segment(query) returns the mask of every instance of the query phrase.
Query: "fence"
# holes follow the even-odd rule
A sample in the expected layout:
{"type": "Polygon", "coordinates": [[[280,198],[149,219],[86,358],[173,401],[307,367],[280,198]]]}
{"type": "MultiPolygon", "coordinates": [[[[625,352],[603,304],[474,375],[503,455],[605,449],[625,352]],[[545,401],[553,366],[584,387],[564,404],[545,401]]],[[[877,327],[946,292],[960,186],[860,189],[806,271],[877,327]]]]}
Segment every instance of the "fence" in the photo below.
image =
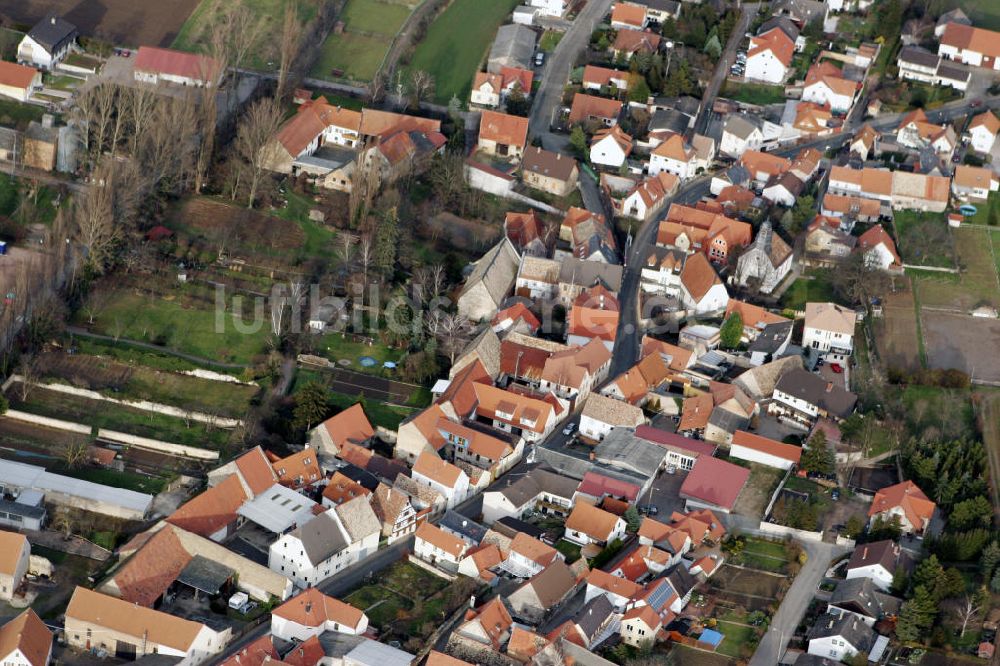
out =
{"type": "Polygon", "coordinates": [[[106,429],[100,429],[97,434],[100,438],[131,445],[138,448],[155,451],[174,456],[190,458],[199,460],[214,461],[220,458],[219,452],[176,444],[159,440],[152,439],[106,429]]]}
{"type": "Polygon", "coordinates": [[[16,410],[10,409],[4,415],[9,418],[20,421],[34,424],[54,429],[77,433],[89,436],[92,432],[91,426],[33,414],[16,410]]]}
{"type": "Polygon", "coordinates": [[[763,533],[784,536],[791,536],[805,541],[822,542],[824,533],[822,532],[814,532],[797,529],[763,521],[761,522],[758,529],[763,533]]]}

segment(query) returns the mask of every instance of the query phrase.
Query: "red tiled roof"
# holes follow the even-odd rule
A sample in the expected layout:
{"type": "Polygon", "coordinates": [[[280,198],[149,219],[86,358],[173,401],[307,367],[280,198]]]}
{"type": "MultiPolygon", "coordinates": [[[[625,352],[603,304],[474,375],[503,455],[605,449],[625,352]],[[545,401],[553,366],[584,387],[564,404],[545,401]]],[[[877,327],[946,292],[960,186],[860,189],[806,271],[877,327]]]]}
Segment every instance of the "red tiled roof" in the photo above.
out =
{"type": "Polygon", "coordinates": [[[360,403],[356,403],[332,417],[323,422],[322,426],[326,429],[335,445],[339,447],[346,442],[361,444],[374,436],[375,432],[360,403]]]}
{"type": "Polygon", "coordinates": [[[494,111],[486,110],[482,112],[479,134],[479,140],[489,140],[501,144],[523,147],[527,141],[528,119],[494,111]]]}
{"type": "Polygon", "coordinates": [[[30,87],[38,74],[38,70],[31,67],[25,66],[10,62],[0,61],[0,85],[22,89],[26,89],[30,87]]]}
{"type": "Polygon", "coordinates": [[[325,626],[326,622],[335,622],[346,627],[356,628],[364,617],[364,612],[338,599],[324,594],[314,587],[308,589],[293,597],[272,611],[272,615],[309,627],[316,627],[325,626]]]}
{"type": "Polygon", "coordinates": [[[751,38],[750,47],[747,56],[748,60],[759,54],[769,50],[786,67],[790,66],[794,54],[795,44],[782,29],[776,27],[763,34],[751,38]]]}
{"type": "Polygon", "coordinates": [[[207,489],[181,506],[167,518],[167,522],[204,537],[209,537],[226,526],[236,522],[237,517],[236,512],[248,498],[239,480],[235,475],[231,475],[218,485],[207,489]]]}
{"type": "Polygon", "coordinates": [[[798,465],[802,452],[801,447],[776,441],[765,437],[744,431],[740,429],[734,433],[732,442],[733,446],[740,446],[790,461],[798,465]]]}
{"type": "Polygon", "coordinates": [[[322,477],[315,450],[307,448],[274,462],[272,466],[278,474],[279,483],[292,488],[296,488],[314,483],[322,477]]]}
{"type": "Polygon", "coordinates": [[[619,117],[622,107],[622,102],[593,96],[580,93],[576,93],[573,100],[569,117],[569,123],[583,122],[592,117],[615,120],[619,117]]]}
{"type": "Polygon", "coordinates": [[[749,477],[751,470],[708,456],[700,456],[682,484],[679,494],[683,497],[710,504],[729,510],[735,505],[736,500],[749,477]]]}
{"type": "Polygon", "coordinates": [[[685,449],[696,455],[712,456],[717,448],[714,444],[701,440],[696,440],[646,425],[636,427],[635,434],[636,436],[659,445],[685,449]]]}
{"type": "Polygon", "coordinates": [[[268,489],[277,482],[277,477],[261,447],[257,446],[243,454],[234,461],[240,475],[252,494],[255,496],[268,489]]]}
{"type": "MultiPolygon", "coordinates": [[[[33,610],[28,608],[0,628],[0,658],[12,657],[15,651],[19,651],[30,666],[47,666],[49,657],[52,647],[52,632],[33,610]]],[[[15,659],[9,663],[20,664],[20,660],[15,659]]]]}
{"type": "Polygon", "coordinates": [[[883,488],[876,493],[867,515],[872,516],[898,507],[903,511],[911,525],[918,531],[922,531],[926,522],[930,521],[936,506],[913,481],[907,481],[883,488]]]}
{"type": "Polygon", "coordinates": [[[214,83],[220,71],[220,64],[215,60],[206,56],[170,49],[146,46],[141,46],[136,55],[134,68],[136,71],[170,75],[214,83]]]}
{"type": "Polygon", "coordinates": [[[619,498],[624,498],[630,501],[635,501],[639,491],[639,486],[591,471],[586,472],[578,488],[579,492],[599,498],[608,495],[619,498]]]}
{"type": "Polygon", "coordinates": [[[165,527],[153,535],[134,555],[118,568],[114,575],[113,579],[123,600],[146,607],[151,607],[167,590],[191,560],[192,556],[183,546],[179,539],[171,528],[165,527]]]}

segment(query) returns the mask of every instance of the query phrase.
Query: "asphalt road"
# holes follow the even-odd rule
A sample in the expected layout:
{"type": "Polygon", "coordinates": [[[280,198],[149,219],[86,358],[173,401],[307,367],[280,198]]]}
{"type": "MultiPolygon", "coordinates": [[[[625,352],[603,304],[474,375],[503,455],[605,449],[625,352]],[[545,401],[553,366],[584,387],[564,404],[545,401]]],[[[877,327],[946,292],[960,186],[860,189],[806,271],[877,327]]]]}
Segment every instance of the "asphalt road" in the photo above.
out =
{"type": "Polygon", "coordinates": [[[703,94],[701,109],[699,116],[696,120],[694,131],[703,135],[707,128],[713,103],[727,77],[731,66],[735,61],[736,53],[754,16],[758,13],[758,4],[747,4],[742,7],[742,12],[738,23],[731,34],[710,81],[703,94]]]}

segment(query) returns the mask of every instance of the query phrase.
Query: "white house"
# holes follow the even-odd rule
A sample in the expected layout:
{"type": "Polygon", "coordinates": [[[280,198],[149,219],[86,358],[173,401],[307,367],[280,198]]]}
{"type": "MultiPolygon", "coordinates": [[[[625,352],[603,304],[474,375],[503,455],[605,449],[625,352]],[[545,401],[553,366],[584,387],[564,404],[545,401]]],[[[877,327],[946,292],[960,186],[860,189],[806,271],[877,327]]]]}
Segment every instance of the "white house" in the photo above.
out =
{"type": "Polygon", "coordinates": [[[857,243],[857,251],[864,253],[867,265],[885,271],[898,272],[902,271],[902,261],[896,249],[894,241],[881,224],[876,224],[859,237],[857,243]]]}
{"type": "Polygon", "coordinates": [[[564,538],[575,543],[582,545],[594,544],[603,546],[625,536],[626,523],[622,518],[614,514],[583,502],[579,502],[574,507],[565,524],[566,530],[564,538]]]}
{"type": "Polygon", "coordinates": [[[519,578],[531,578],[542,571],[556,560],[563,560],[564,556],[551,546],[522,532],[518,532],[511,541],[507,558],[500,565],[503,570],[519,578]]]}
{"type": "Polygon", "coordinates": [[[856,547],[847,565],[846,574],[846,579],[865,578],[870,579],[880,590],[887,591],[891,588],[895,571],[900,566],[906,568],[909,564],[908,556],[894,540],[885,540],[863,544],[856,547]]]}
{"type": "Polygon", "coordinates": [[[52,654],[52,632],[30,607],[0,627],[0,664],[7,666],[49,666],[52,654]]]}
{"type": "Polygon", "coordinates": [[[469,494],[469,477],[462,469],[445,461],[435,453],[424,451],[413,465],[411,476],[417,483],[430,487],[446,498],[448,508],[453,508],[467,498],[469,494]]]}
{"type": "Polygon", "coordinates": [[[787,470],[798,464],[801,456],[802,448],[798,446],[777,441],[741,430],[737,430],[733,435],[730,452],[730,457],[749,461],[780,469],[787,470]]]}
{"type": "Polygon", "coordinates": [[[0,95],[14,99],[21,102],[26,102],[35,91],[42,89],[42,75],[40,71],[32,67],[8,62],[0,61],[0,95]]]}
{"type": "Polygon", "coordinates": [[[585,595],[585,604],[601,595],[606,596],[617,612],[622,612],[633,597],[642,590],[642,586],[626,578],[617,576],[598,569],[592,569],[587,577],[587,585],[585,595]]]}
{"type": "Polygon", "coordinates": [[[0,531],[0,551],[4,556],[0,561],[0,600],[9,602],[12,598],[16,589],[20,586],[25,574],[28,570],[31,552],[30,542],[24,535],[12,532],[0,531]]]}
{"type": "Polygon", "coordinates": [[[853,338],[856,321],[855,311],[834,303],[807,303],[803,335],[803,346],[817,350],[833,362],[842,362],[853,353],[853,338]]]}
{"type": "Polygon", "coordinates": [[[764,33],[751,38],[746,61],[745,76],[747,80],[757,81],[774,84],[781,84],[787,76],[795,50],[795,42],[778,26],[764,33]]]}
{"type": "Polygon", "coordinates": [[[962,165],[957,165],[952,182],[952,192],[957,199],[964,201],[986,202],[990,193],[1000,190],[1000,180],[994,170],[984,167],[977,167],[962,165]]]}
{"type": "Polygon", "coordinates": [[[78,35],[76,26],[59,17],[49,16],[33,26],[19,44],[16,58],[18,62],[48,70],[54,69],[72,50],[78,35]]]}
{"type": "Polygon", "coordinates": [[[596,132],[593,137],[590,148],[590,161],[598,166],[621,167],[625,162],[632,149],[632,137],[624,132],[616,125],[596,132]]]}
{"type": "Polygon", "coordinates": [[[311,637],[320,635],[328,631],[351,635],[362,635],[367,629],[370,621],[363,611],[335,598],[323,594],[316,588],[309,588],[272,610],[271,617],[270,632],[272,636],[287,641],[304,641],[311,637]]]}
{"type": "Polygon", "coordinates": [[[840,70],[829,61],[822,61],[812,66],[807,74],[801,100],[829,107],[832,111],[845,113],[849,111],[853,104],[859,88],[856,82],[843,78],[840,74],[840,70]]]}
{"type": "Polygon", "coordinates": [[[369,504],[367,497],[358,497],[319,514],[294,530],[282,536],[270,546],[268,565],[270,569],[289,577],[300,589],[313,586],[369,555],[377,550],[382,525],[369,504]]]}
{"type": "Polygon", "coordinates": [[[938,54],[948,59],[958,61],[968,65],[996,70],[1000,70],[1000,33],[959,23],[952,22],[947,24],[940,38],[938,54]]]}
{"type": "Polygon", "coordinates": [[[705,255],[699,252],[688,256],[680,275],[682,301],[685,307],[696,314],[709,314],[725,310],[729,299],[727,290],[713,267],[705,255]]]}
{"type": "Polygon", "coordinates": [[[422,522],[415,533],[414,554],[422,560],[451,573],[457,572],[460,563],[469,548],[469,544],[464,540],[428,522],[422,522]]]}
{"type": "Polygon", "coordinates": [[[734,281],[744,287],[753,285],[763,293],[771,293],[784,279],[791,272],[794,254],[792,248],[774,231],[769,221],[765,221],[761,226],[755,239],[738,258],[734,281]]]}
{"type": "Polygon", "coordinates": [[[580,434],[593,441],[601,441],[614,427],[625,427],[634,428],[645,423],[646,419],[641,408],[623,401],[594,393],[589,396],[584,404],[581,414],[580,426],[580,434]]]}
{"type": "Polygon", "coordinates": [[[824,657],[839,662],[856,654],[868,652],[874,643],[874,631],[854,614],[844,614],[839,617],[827,614],[819,617],[807,635],[809,641],[808,654],[824,657]]]}
{"type": "Polygon", "coordinates": [[[141,46],[135,57],[133,71],[135,80],[141,83],[149,83],[155,85],[165,82],[188,87],[216,87],[220,82],[224,72],[219,62],[207,56],[162,48],[141,46]]]}
{"type": "Polygon", "coordinates": [[[693,177],[697,169],[696,151],[685,143],[682,136],[678,134],[672,134],[669,138],[658,145],[651,153],[648,164],[648,171],[650,175],[656,175],[662,172],[668,172],[683,180],[693,177]]]}
{"type": "Polygon", "coordinates": [[[1000,133],[1000,120],[990,109],[978,115],[971,121],[968,130],[969,142],[973,149],[980,153],[989,153],[992,149],[998,133],[1000,133]]]}
{"type": "Polygon", "coordinates": [[[580,482],[544,469],[536,468],[507,485],[502,485],[496,490],[490,490],[483,493],[483,523],[491,524],[503,517],[512,517],[521,519],[528,510],[559,516],[568,516],[574,505],[574,496],[580,482]]]}
{"type": "Polygon", "coordinates": [[[555,17],[560,17],[566,12],[566,4],[564,0],[529,0],[529,6],[537,8],[540,14],[555,17]]]}
{"type": "Polygon", "coordinates": [[[764,141],[764,135],[760,124],[750,117],[742,114],[733,114],[726,118],[720,143],[720,152],[724,155],[738,159],[746,150],[760,150],[764,141]]]}

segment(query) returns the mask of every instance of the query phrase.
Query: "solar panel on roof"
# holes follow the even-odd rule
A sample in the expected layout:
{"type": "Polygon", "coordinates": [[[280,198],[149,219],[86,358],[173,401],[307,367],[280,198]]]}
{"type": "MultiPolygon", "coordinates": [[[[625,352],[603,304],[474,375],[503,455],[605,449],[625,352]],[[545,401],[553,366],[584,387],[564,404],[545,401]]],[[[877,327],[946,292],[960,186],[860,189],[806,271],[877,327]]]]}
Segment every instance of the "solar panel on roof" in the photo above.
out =
{"type": "Polygon", "coordinates": [[[661,581],[654,590],[652,594],[648,598],[648,602],[650,606],[658,611],[666,604],[674,593],[673,589],[669,582],[665,579],[661,579],[661,581]]]}

